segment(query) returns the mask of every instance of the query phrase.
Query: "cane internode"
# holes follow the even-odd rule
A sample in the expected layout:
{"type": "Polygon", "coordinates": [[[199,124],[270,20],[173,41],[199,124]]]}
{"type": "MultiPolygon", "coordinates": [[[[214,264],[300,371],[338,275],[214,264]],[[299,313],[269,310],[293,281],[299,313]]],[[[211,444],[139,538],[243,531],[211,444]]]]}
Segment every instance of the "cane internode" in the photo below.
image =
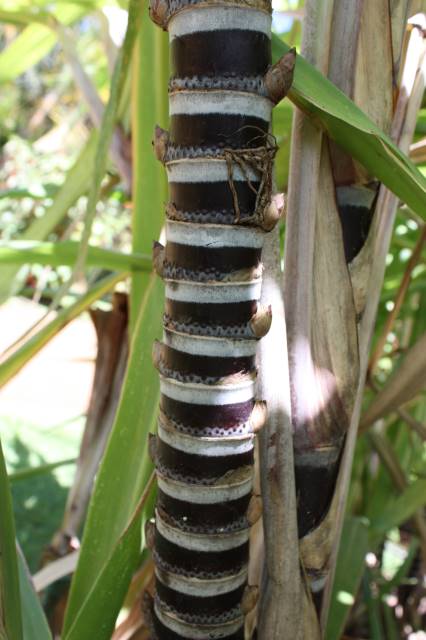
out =
{"type": "Polygon", "coordinates": [[[256,605],[257,589],[247,584],[250,527],[261,515],[261,498],[253,495],[254,435],[266,420],[266,404],[255,400],[257,342],[270,329],[272,309],[259,306],[262,273],[261,254],[265,231],[275,225],[283,209],[281,200],[272,198],[272,162],[277,147],[269,132],[272,107],[276,101],[276,67],[271,67],[271,5],[265,0],[218,2],[191,0],[152,0],[150,17],[170,35],[171,77],[169,85],[169,131],[156,127],[153,150],[167,172],[169,187],[165,246],[154,244],[154,267],[165,283],[164,339],[153,346],[153,361],[160,374],[161,400],[157,435],[149,447],[157,470],[158,494],[154,521],[148,525],[147,536],[155,561],[156,588],[151,610],[152,636],[157,640],[244,640],[244,616],[256,605]]]}

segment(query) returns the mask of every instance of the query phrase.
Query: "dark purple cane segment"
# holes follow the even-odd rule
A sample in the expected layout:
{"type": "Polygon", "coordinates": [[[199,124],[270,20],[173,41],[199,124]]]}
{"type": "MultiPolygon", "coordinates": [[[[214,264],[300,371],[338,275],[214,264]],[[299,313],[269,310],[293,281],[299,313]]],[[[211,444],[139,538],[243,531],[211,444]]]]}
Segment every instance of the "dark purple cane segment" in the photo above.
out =
{"type": "Polygon", "coordinates": [[[192,33],[174,38],[171,43],[170,49],[171,71],[173,77],[244,75],[255,75],[265,73],[271,62],[271,41],[265,34],[254,31],[248,31],[241,29],[229,30],[192,33]]]}
{"type": "MultiPolygon", "coordinates": [[[[159,155],[166,165],[169,177],[169,201],[167,208],[166,244],[159,271],[167,282],[163,342],[155,345],[154,361],[161,374],[159,432],[152,448],[159,479],[153,552],[156,569],[156,592],[152,613],[153,640],[245,640],[241,603],[246,589],[249,546],[250,508],[254,458],[252,421],[255,405],[252,387],[256,376],[255,354],[259,323],[268,315],[258,307],[261,264],[260,232],[246,228],[258,224],[264,209],[259,209],[259,195],[265,187],[265,169],[259,158],[270,157],[269,106],[264,78],[271,64],[271,43],[268,31],[271,9],[268,1],[207,4],[193,0],[154,0],[155,22],[170,30],[171,82],[170,133],[158,138],[165,148],[159,155]]],[[[262,208],[271,200],[268,186],[262,208]]]]}
{"type": "Polygon", "coordinates": [[[255,148],[263,145],[269,130],[269,122],[255,116],[247,116],[243,114],[226,114],[210,113],[198,115],[178,114],[171,116],[170,123],[170,140],[173,145],[185,147],[198,146],[208,148],[241,148],[246,147],[255,148]]]}

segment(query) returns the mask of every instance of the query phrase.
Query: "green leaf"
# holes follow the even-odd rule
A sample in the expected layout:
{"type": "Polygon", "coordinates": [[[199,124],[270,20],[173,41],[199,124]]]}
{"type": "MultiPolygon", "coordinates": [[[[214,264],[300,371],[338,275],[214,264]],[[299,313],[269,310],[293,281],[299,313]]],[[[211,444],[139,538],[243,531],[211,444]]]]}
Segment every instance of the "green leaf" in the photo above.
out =
{"type": "Polygon", "coordinates": [[[125,84],[131,61],[134,44],[139,30],[143,4],[138,0],[129,0],[128,23],[123,45],[119,52],[112,75],[109,99],[103,113],[94,163],[94,169],[90,187],[84,221],[84,226],[80,243],[80,249],[69,284],[76,277],[85,266],[93,223],[96,215],[96,206],[101,193],[101,184],[106,172],[108,157],[108,152],[115,126],[120,98],[125,84]]]}
{"type": "Polygon", "coordinates": [[[400,635],[394,612],[393,608],[389,607],[385,601],[382,607],[382,609],[385,625],[386,640],[400,640],[400,635]]]}
{"type": "Polygon", "coordinates": [[[4,23],[8,23],[18,25],[16,26],[38,23],[44,24],[48,27],[48,14],[39,10],[34,12],[21,10],[19,11],[11,11],[0,9],[0,21],[4,23]]]}
{"type": "Polygon", "coordinates": [[[278,190],[287,190],[289,168],[291,135],[294,106],[288,101],[283,101],[274,108],[272,121],[273,127],[273,135],[277,138],[278,150],[275,163],[276,181],[278,190]]]}
{"type": "Polygon", "coordinates": [[[73,304],[63,310],[50,322],[29,339],[0,365],[0,388],[16,375],[27,362],[65,326],[109,291],[114,288],[114,286],[128,275],[125,271],[104,278],[91,288],[73,304]]]}
{"type": "MultiPolygon", "coordinates": [[[[150,359],[153,340],[161,336],[161,322],[163,306],[163,283],[154,273],[150,278],[142,303],[131,347],[130,357],[115,421],[98,474],[90,505],[84,532],[79,561],[72,583],[64,627],[65,634],[69,632],[74,622],[80,614],[85,603],[106,563],[111,556],[123,530],[132,514],[151,473],[152,467],[147,454],[148,433],[155,429],[159,399],[159,379],[150,359]]],[[[121,605],[122,593],[112,589],[108,606],[115,609],[121,605]]],[[[102,614],[104,605],[99,603],[99,613],[102,614]]]]}
{"type": "MultiPolygon", "coordinates": [[[[68,210],[80,196],[86,192],[91,182],[91,168],[93,164],[97,138],[96,133],[92,133],[75,163],[67,173],[65,181],[56,195],[52,204],[46,211],[42,217],[37,219],[19,236],[19,240],[42,240],[51,233],[66,214],[68,210]]],[[[13,280],[18,270],[15,266],[1,267],[0,286],[0,304],[11,294],[13,280]]]]}
{"type": "Polygon", "coordinates": [[[419,540],[413,536],[410,540],[407,555],[393,577],[380,585],[380,592],[382,596],[390,593],[398,587],[406,577],[411,569],[419,548],[419,540]]]}
{"type": "Polygon", "coordinates": [[[11,484],[17,481],[24,480],[42,475],[47,474],[56,469],[65,466],[70,465],[75,463],[77,459],[75,458],[69,458],[55,462],[43,464],[36,467],[31,467],[19,470],[9,474],[9,480],[11,484]]]}
{"type": "MultiPolygon", "coordinates": [[[[426,179],[415,166],[369,118],[364,112],[360,109],[341,91],[300,55],[297,56],[293,85],[288,95],[290,100],[316,122],[350,155],[359,161],[370,173],[382,182],[405,203],[423,218],[426,218],[426,179]]],[[[277,37],[273,35],[273,52],[276,60],[291,49],[277,37]]]]}
{"type": "Polygon", "coordinates": [[[415,512],[425,506],[426,502],[426,479],[419,479],[414,482],[402,493],[398,497],[391,499],[384,509],[376,517],[371,519],[371,531],[374,536],[382,536],[391,529],[400,525],[410,518],[415,512]]]}
{"type": "Polygon", "coordinates": [[[9,198],[15,199],[30,198],[34,200],[41,200],[47,198],[53,198],[59,190],[58,186],[54,184],[47,184],[43,185],[39,185],[31,187],[27,189],[23,188],[18,188],[0,189],[0,199],[9,198]]]}
{"type": "Polygon", "coordinates": [[[370,632],[369,637],[373,640],[385,640],[383,632],[382,617],[380,607],[380,601],[376,593],[372,591],[371,584],[374,578],[371,571],[367,568],[364,574],[363,581],[363,590],[365,604],[366,602],[370,632]]]}
{"type": "Polygon", "coordinates": [[[12,81],[28,69],[38,63],[51,49],[55,44],[57,39],[53,32],[47,27],[42,25],[37,24],[28,26],[0,55],[0,85],[12,81]]]}
{"type": "MultiPolygon", "coordinates": [[[[0,264],[21,264],[34,263],[53,266],[68,265],[73,265],[79,252],[79,243],[75,241],[49,242],[21,241],[10,241],[5,243],[0,242],[0,264]]],[[[133,269],[147,271],[151,271],[151,258],[147,256],[134,254],[127,254],[112,250],[103,249],[99,247],[89,246],[87,261],[87,266],[96,266],[112,270],[124,270],[129,271],[133,269]]]]}
{"type": "MultiPolygon", "coordinates": [[[[168,120],[168,37],[150,19],[147,11],[142,19],[141,31],[135,47],[133,62],[132,93],[132,132],[133,186],[132,251],[138,253],[150,253],[153,241],[158,239],[164,219],[164,207],[168,194],[166,173],[153,154],[152,141],[155,125],[166,127],[168,120]]],[[[136,321],[140,304],[147,284],[146,277],[142,274],[132,273],[130,304],[130,326],[132,331],[136,321]]]]}
{"type": "MultiPolygon", "coordinates": [[[[31,24],[24,29],[0,55],[0,84],[12,81],[40,61],[53,47],[57,41],[57,37],[53,30],[43,24],[31,24]]],[[[52,16],[65,25],[69,25],[81,18],[95,7],[97,3],[88,2],[83,6],[69,3],[58,5],[52,16]]],[[[48,16],[44,13],[34,14],[34,22],[42,21],[48,24],[48,16]]]]}
{"type": "Polygon", "coordinates": [[[15,527],[9,483],[2,447],[0,441],[0,502],[1,508],[0,529],[0,640],[22,640],[23,636],[22,625],[21,603],[19,593],[19,582],[15,535],[15,527]]]}
{"type": "Polygon", "coordinates": [[[153,473],[148,483],[128,526],[118,540],[108,560],[100,572],[90,592],[68,632],[64,637],[64,640],[81,640],[85,638],[96,638],[96,640],[110,640],[121,605],[125,597],[131,579],[140,558],[141,542],[141,521],[143,509],[153,485],[154,475],[153,473]],[[114,600],[110,597],[113,592],[114,600]]]}
{"type": "Polygon", "coordinates": [[[339,640],[342,635],[348,615],[354,603],[363,573],[365,569],[365,557],[369,549],[368,522],[365,518],[349,517],[345,521],[339,549],[332,595],[325,636],[326,640],[339,640]]]}
{"type": "MultiPolygon", "coordinates": [[[[131,325],[132,345],[120,402],[107,448],[99,470],[88,514],[78,567],[73,579],[64,627],[65,634],[82,614],[86,599],[94,588],[96,577],[102,570],[143,491],[152,468],[147,451],[148,432],[155,430],[159,399],[159,380],[151,361],[152,342],[161,336],[163,301],[163,285],[158,276],[132,273],[131,325]],[[135,304],[135,283],[137,279],[137,300],[135,304]]],[[[154,117],[167,118],[167,38],[149,21],[148,13],[144,11],[139,41],[134,51],[133,64],[133,94],[132,98],[133,126],[133,250],[136,254],[150,252],[152,241],[157,238],[163,219],[162,211],[166,193],[166,180],[163,167],[156,161],[151,145],[154,117]]],[[[122,604],[122,594],[115,590],[110,595],[110,605],[114,611],[122,604]]],[[[102,616],[102,605],[96,608],[102,616]]]]}
{"type": "Polygon", "coordinates": [[[35,592],[25,560],[20,552],[18,552],[18,562],[21,604],[22,608],[23,628],[23,636],[24,640],[52,640],[52,636],[42,607],[39,598],[35,592]]]}

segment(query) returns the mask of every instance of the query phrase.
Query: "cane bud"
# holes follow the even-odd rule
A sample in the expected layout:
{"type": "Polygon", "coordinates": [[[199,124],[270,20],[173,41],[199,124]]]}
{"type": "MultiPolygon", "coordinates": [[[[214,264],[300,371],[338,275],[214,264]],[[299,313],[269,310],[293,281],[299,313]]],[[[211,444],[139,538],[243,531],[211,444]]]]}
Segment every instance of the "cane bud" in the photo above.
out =
{"type": "Polygon", "coordinates": [[[163,349],[163,345],[159,340],[155,340],[153,344],[152,351],[152,360],[154,367],[158,370],[160,367],[162,353],[163,349]]]}
{"type": "Polygon", "coordinates": [[[251,585],[247,585],[244,591],[241,603],[241,609],[244,615],[246,615],[252,611],[256,605],[259,597],[259,590],[257,586],[251,585]]]}
{"type": "Polygon", "coordinates": [[[164,30],[166,30],[167,20],[169,8],[168,1],[166,0],[150,0],[149,7],[149,14],[152,21],[159,26],[164,30]]]}
{"type": "Polygon", "coordinates": [[[155,465],[157,454],[157,439],[155,435],[149,432],[148,437],[148,453],[151,460],[155,465]]]}
{"type": "Polygon", "coordinates": [[[266,401],[256,401],[249,419],[250,424],[253,432],[256,433],[260,431],[265,424],[267,419],[267,406],[266,401]]]}
{"type": "Polygon", "coordinates": [[[267,71],[265,78],[265,85],[270,99],[274,104],[278,104],[287,94],[292,84],[295,64],[296,60],[296,51],[293,47],[274,65],[267,71]]]}
{"type": "Polygon", "coordinates": [[[260,495],[253,495],[250,500],[246,516],[248,522],[250,526],[254,525],[260,518],[262,515],[263,507],[263,503],[262,499],[260,495]]]}
{"type": "Polygon", "coordinates": [[[164,164],[166,157],[167,152],[167,148],[169,141],[169,132],[165,130],[156,124],[154,132],[154,138],[152,143],[154,148],[154,152],[156,157],[160,162],[164,164]]]}
{"type": "Polygon", "coordinates": [[[261,338],[267,334],[271,326],[272,320],[272,310],[271,306],[265,307],[260,306],[257,311],[252,317],[250,321],[250,326],[254,336],[257,338],[261,338]]]}
{"type": "Polygon", "coordinates": [[[145,528],[145,535],[146,547],[151,550],[154,548],[155,534],[155,521],[153,519],[146,521],[145,528]]]}
{"type": "Polygon", "coordinates": [[[262,226],[265,231],[270,231],[274,228],[277,223],[283,216],[285,209],[285,205],[284,194],[280,193],[276,193],[272,198],[270,203],[265,210],[263,222],[262,226]]]}
{"type": "Polygon", "coordinates": [[[165,247],[159,242],[155,241],[153,244],[152,259],[155,272],[161,277],[163,277],[163,273],[165,257],[165,247]]]}

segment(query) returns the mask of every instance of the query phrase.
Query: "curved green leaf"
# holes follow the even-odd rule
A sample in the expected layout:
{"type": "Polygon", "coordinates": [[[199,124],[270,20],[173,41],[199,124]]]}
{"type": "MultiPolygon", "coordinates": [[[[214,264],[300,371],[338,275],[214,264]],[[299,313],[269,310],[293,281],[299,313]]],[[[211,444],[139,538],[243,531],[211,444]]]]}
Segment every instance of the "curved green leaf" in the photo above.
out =
{"type": "MultiPolygon", "coordinates": [[[[118,541],[132,514],[151,473],[152,466],[147,454],[148,433],[155,429],[159,399],[159,381],[151,360],[152,342],[161,336],[161,321],[163,306],[163,283],[154,273],[150,278],[141,306],[132,344],[130,357],[115,421],[98,474],[87,517],[78,566],[73,578],[64,627],[65,636],[70,632],[106,563],[113,553],[118,541]]],[[[122,593],[114,590],[110,595],[109,606],[113,608],[121,605],[122,593]]],[[[101,615],[103,606],[99,600],[98,607],[101,615]]],[[[97,588],[103,588],[101,582],[97,588]]]]}
{"type": "MultiPolygon", "coordinates": [[[[0,242],[0,264],[21,264],[34,263],[53,266],[68,265],[73,265],[79,252],[79,243],[75,241],[49,242],[21,241],[0,242]]],[[[89,246],[86,266],[99,266],[105,269],[130,271],[132,269],[146,271],[151,271],[151,258],[145,255],[129,254],[94,246],[89,246]]]]}
{"type": "Polygon", "coordinates": [[[30,575],[24,559],[20,552],[18,552],[18,561],[19,577],[23,624],[23,636],[24,640],[52,640],[52,636],[41,604],[32,584],[30,575]]]}
{"type": "Polygon", "coordinates": [[[2,447],[0,441],[0,503],[1,507],[0,526],[0,639],[5,640],[22,640],[23,636],[22,627],[22,620],[17,558],[15,538],[15,527],[9,483],[2,447]]]}
{"type": "Polygon", "coordinates": [[[426,503],[426,479],[419,479],[415,481],[396,498],[392,498],[389,502],[375,518],[371,520],[371,531],[373,536],[381,536],[391,529],[400,525],[410,518],[418,510],[423,508],[426,503]]]}
{"type": "MultiPolygon", "coordinates": [[[[132,133],[133,183],[132,250],[136,253],[147,253],[151,251],[153,241],[158,239],[164,220],[164,204],[167,199],[167,177],[160,164],[154,156],[152,146],[155,124],[166,127],[168,119],[168,98],[167,94],[168,72],[168,37],[145,15],[143,19],[140,33],[135,48],[133,60],[132,89],[132,133]],[[153,63],[147,64],[148,59],[153,63]]],[[[137,319],[139,307],[147,284],[146,275],[139,273],[133,273],[131,283],[130,310],[130,327],[132,332],[137,319]]]]}
{"type": "Polygon", "coordinates": [[[365,567],[365,557],[369,548],[369,541],[368,520],[364,518],[348,517],[345,522],[341,538],[330,606],[325,636],[325,640],[339,640],[342,636],[347,618],[354,603],[365,567]]]}
{"type": "Polygon", "coordinates": [[[147,484],[144,492],[128,525],[116,543],[110,557],[96,578],[92,588],[68,632],[64,637],[64,640],[81,640],[85,638],[96,638],[96,640],[110,640],[118,613],[127,591],[130,581],[140,559],[141,541],[141,521],[143,508],[148,498],[153,485],[154,475],[152,474],[151,479],[147,484]],[[114,599],[110,598],[113,592],[114,599]]]}
{"type": "Polygon", "coordinates": [[[44,345],[66,325],[109,291],[119,282],[126,278],[128,274],[125,271],[118,274],[114,274],[103,279],[95,285],[85,294],[78,299],[75,303],[64,309],[50,322],[29,339],[0,365],[0,388],[10,380],[35,354],[39,352],[44,345]]]}

